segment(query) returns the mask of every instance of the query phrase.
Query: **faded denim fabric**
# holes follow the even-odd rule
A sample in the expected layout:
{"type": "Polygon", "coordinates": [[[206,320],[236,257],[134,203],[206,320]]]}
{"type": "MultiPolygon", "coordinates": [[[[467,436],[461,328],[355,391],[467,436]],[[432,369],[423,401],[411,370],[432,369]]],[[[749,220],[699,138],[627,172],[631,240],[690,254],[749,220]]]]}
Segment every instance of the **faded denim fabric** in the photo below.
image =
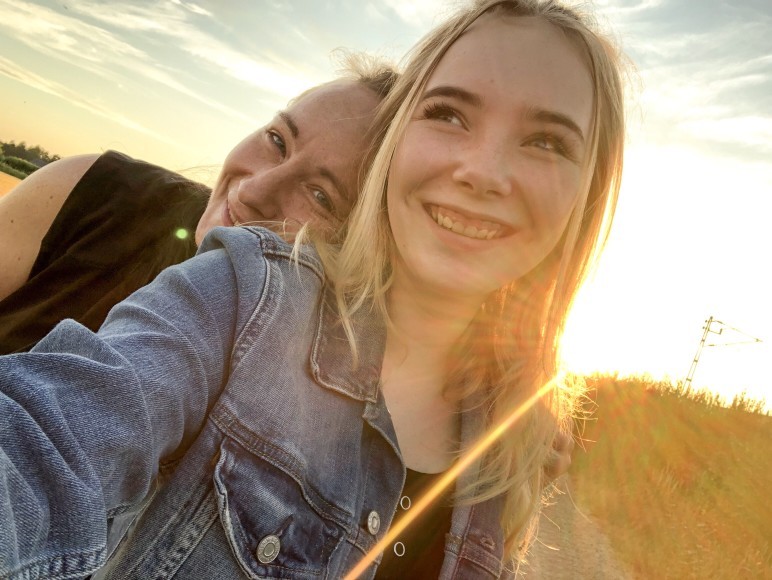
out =
{"type": "MultiPolygon", "coordinates": [[[[166,270],[155,281],[115,307],[97,335],[71,321],[64,321],[30,353],[0,357],[0,579],[79,578],[95,573],[95,578],[340,578],[389,530],[406,474],[391,421],[378,386],[384,338],[383,326],[374,318],[355,321],[362,332],[359,366],[353,371],[351,354],[330,299],[319,260],[311,249],[292,262],[291,247],[269,232],[258,228],[217,228],[207,236],[197,258],[166,270]],[[367,518],[375,510],[382,523],[376,535],[368,531],[367,518]]],[[[492,578],[511,575],[503,567],[499,499],[475,506],[455,508],[441,578],[492,578]]],[[[461,437],[468,442],[483,428],[480,414],[464,413],[461,437]]],[[[377,561],[364,576],[374,576],[377,561]]]]}

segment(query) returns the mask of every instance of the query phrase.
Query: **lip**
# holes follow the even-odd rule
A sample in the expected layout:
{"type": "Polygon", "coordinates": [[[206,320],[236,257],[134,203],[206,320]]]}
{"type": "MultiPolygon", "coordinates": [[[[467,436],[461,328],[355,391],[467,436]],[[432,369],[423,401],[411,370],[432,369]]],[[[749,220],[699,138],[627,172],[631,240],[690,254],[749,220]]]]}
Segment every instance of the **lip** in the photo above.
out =
{"type": "Polygon", "coordinates": [[[231,215],[229,204],[227,197],[226,197],[223,204],[221,214],[221,222],[223,226],[230,227],[236,225],[231,215]]]}
{"type": "Polygon", "coordinates": [[[224,184],[224,200],[221,217],[223,225],[230,227],[246,223],[241,217],[241,216],[234,212],[230,202],[230,193],[238,189],[238,184],[233,188],[231,179],[228,179],[224,184]]]}

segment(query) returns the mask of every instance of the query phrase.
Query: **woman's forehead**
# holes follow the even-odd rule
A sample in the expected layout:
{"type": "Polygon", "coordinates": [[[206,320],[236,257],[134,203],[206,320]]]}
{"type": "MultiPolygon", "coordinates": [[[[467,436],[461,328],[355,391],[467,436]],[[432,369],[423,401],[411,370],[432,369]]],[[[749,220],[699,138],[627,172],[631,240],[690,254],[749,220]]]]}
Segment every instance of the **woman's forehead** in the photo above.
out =
{"type": "Polygon", "coordinates": [[[337,80],[312,89],[293,101],[287,109],[296,115],[302,115],[316,117],[322,115],[333,120],[339,120],[357,118],[367,118],[372,115],[379,102],[378,96],[363,84],[352,80],[337,80]]]}
{"type": "Polygon", "coordinates": [[[593,108],[593,82],[583,53],[575,41],[554,25],[539,17],[514,17],[509,15],[485,14],[473,23],[446,51],[428,80],[425,91],[444,85],[459,86],[478,95],[484,102],[496,98],[513,106],[538,107],[571,116],[587,135],[593,108]]]}

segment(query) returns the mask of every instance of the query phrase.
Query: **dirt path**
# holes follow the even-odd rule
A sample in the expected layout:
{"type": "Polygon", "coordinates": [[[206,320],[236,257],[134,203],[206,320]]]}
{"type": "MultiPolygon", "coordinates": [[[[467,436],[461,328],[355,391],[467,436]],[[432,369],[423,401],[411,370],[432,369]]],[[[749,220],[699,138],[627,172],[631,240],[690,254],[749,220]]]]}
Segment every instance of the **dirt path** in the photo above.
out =
{"type": "Polygon", "coordinates": [[[553,498],[554,503],[543,510],[538,538],[531,551],[528,565],[521,566],[519,579],[527,580],[629,580],[633,578],[617,560],[607,538],[588,514],[582,514],[574,504],[570,494],[570,483],[567,478],[563,478],[559,483],[559,488],[566,492],[553,498]]]}

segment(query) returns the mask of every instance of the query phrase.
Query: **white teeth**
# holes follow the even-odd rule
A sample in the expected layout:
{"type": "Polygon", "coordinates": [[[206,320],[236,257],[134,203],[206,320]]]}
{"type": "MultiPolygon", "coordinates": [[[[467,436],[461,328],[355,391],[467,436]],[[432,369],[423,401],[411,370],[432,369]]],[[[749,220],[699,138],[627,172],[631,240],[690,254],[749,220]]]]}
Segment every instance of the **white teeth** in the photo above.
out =
{"type": "Polygon", "coordinates": [[[433,218],[440,226],[453,232],[470,238],[484,240],[490,240],[496,237],[501,231],[501,225],[493,222],[483,221],[479,229],[473,225],[465,225],[459,221],[455,221],[448,216],[441,214],[442,210],[435,206],[431,206],[431,214],[433,218]]]}

